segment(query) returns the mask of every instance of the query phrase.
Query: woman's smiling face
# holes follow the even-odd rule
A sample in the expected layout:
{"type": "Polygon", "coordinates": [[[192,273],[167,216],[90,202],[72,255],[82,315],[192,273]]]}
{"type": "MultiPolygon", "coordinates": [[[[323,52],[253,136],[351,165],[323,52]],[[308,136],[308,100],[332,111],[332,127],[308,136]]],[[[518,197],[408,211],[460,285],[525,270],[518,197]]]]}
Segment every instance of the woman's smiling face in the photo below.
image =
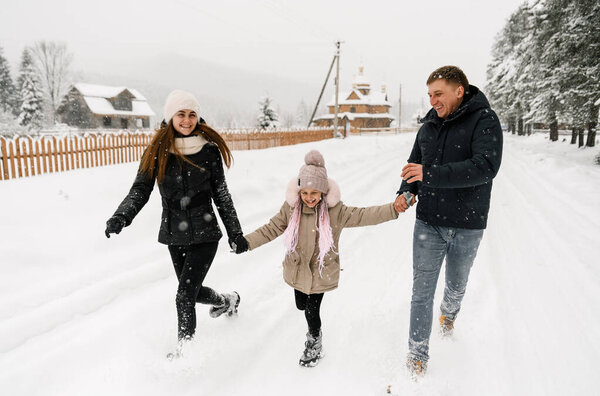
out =
{"type": "Polygon", "coordinates": [[[195,128],[198,121],[198,117],[195,111],[186,109],[178,111],[173,117],[172,122],[174,127],[176,131],[184,135],[190,135],[195,128]]]}

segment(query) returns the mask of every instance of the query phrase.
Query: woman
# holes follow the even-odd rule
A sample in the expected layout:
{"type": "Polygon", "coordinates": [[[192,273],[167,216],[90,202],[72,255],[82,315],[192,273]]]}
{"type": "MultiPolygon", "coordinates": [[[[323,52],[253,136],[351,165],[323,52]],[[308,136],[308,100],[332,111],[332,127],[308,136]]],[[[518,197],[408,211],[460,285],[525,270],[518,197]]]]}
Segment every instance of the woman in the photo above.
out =
{"type": "Polygon", "coordinates": [[[244,247],[245,241],[225,179],[223,165],[230,167],[232,160],[231,152],[222,137],[199,117],[199,103],[193,95],[177,89],[167,96],[164,112],[164,120],[142,158],[137,176],[128,194],[108,221],[105,233],[108,238],[112,232],[116,234],[129,225],[148,200],[156,180],[161,195],[163,211],[158,241],[168,246],[179,283],[176,298],[178,321],[178,346],[176,351],[167,357],[172,358],[181,356],[183,345],[194,336],[196,325],[195,302],[212,305],[209,312],[211,317],[217,317],[223,314],[234,315],[241,299],[236,292],[221,294],[202,284],[213,260],[222,234],[212,207],[214,201],[227,232],[230,244],[237,248],[244,247]]]}

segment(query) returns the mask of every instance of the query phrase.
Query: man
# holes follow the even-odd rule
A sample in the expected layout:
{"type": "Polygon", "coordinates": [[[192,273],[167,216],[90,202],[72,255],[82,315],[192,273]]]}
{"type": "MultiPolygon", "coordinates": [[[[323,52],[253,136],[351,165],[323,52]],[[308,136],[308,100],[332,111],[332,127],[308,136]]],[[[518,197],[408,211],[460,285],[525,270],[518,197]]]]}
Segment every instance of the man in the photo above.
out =
{"type": "Polygon", "coordinates": [[[403,212],[415,203],[415,195],[419,196],[413,240],[413,286],[411,308],[407,367],[413,375],[424,375],[429,357],[428,347],[432,324],[434,294],[442,262],[446,257],[445,289],[441,307],[440,322],[442,335],[450,335],[465,292],[469,273],[487,222],[493,178],[497,173],[501,162],[502,148],[502,133],[499,121],[482,92],[477,87],[469,85],[466,75],[456,66],[444,66],[434,71],[427,80],[428,92],[432,108],[423,119],[407,164],[402,171],[402,181],[395,204],[397,212],[403,212]],[[410,202],[406,202],[405,192],[410,192],[410,202]]]}

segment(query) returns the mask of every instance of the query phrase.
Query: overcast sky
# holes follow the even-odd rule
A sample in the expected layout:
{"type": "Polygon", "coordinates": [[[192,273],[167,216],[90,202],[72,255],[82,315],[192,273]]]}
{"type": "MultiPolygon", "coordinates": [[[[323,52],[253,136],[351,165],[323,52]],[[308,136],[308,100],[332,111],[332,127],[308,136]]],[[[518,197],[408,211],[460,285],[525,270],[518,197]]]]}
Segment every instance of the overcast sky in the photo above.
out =
{"type": "Polygon", "coordinates": [[[460,66],[473,84],[481,87],[485,86],[485,71],[494,37],[522,0],[381,1],[271,0],[146,0],[142,1],[122,0],[1,0],[0,45],[11,64],[17,66],[23,47],[41,39],[65,41],[74,55],[74,67],[83,70],[110,70],[134,57],[172,52],[238,68],[269,73],[321,87],[334,51],[334,41],[342,39],[341,72],[341,88],[349,85],[361,61],[365,67],[365,73],[377,89],[385,83],[391,100],[397,100],[399,83],[403,88],[403,100],[415,102],[426,99],[426,87],[424,82],[431,71],[440,65],[453,64],[460,66]]]}

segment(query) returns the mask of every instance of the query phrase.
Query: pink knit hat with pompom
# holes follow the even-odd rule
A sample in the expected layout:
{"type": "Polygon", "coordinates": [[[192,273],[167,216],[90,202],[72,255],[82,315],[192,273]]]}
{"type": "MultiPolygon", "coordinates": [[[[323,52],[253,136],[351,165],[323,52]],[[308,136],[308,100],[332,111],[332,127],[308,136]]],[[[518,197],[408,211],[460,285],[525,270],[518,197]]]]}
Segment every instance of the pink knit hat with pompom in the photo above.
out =
{"type": "Polygon", "coordinates": [[[316,150],[310,150],[305,156],[305,164],[300,169],[298,177],[298,185],[300,189],[308,188],[320,191],[323,193],[327,193],[329,189],[327,173],[325,166],[324,159],[321,153],[316,150]]]}

